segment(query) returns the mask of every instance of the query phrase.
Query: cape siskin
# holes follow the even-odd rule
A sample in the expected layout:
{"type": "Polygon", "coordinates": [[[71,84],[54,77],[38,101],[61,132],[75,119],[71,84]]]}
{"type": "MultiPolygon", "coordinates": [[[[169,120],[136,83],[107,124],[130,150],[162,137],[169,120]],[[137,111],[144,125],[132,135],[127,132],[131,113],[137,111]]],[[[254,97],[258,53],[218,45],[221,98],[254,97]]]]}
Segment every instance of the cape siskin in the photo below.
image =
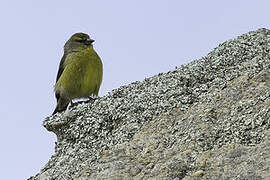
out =
{"type": "Polygon", "coordinates": [[[64,54],[60,62],[59,68],[54,89],[55,91],[55,96],[57,100],[57,105],[53,113],[54,114],[66,110],[69,103],[75,98],[87,98],[93,95],[97,96],[99,91],[100,86],[102,81],[103,71],[103,66],[100,58],[93,48],[92,44],[95,40],[90,39],[89,35],[82,33],[77,33],[72,35],[70,39],[65,43],[64,50],[64,54]]]}

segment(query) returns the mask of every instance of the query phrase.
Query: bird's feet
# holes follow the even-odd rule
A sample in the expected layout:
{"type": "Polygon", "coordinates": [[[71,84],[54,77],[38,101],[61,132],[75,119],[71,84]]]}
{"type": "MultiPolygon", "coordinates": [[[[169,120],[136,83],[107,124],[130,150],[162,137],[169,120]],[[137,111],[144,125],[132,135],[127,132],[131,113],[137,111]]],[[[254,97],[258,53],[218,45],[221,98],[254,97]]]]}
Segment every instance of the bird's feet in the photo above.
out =
{"type": "Polygon", "coordinates": [[[84,101],[86,103],[93,103],[97,98],[97,96],[90,96],[89,95],[88,100],[84,101]]]}
{"type": "Polygon", "coordinates": [[[74,102],[71,100],[70,104],[70,108],[71,108],[78,105],[80,102],[81,101],[74,102]]]}
{"type": "Polygon", "coordinates": [[[89,96],[89,97],[82,100],[77,100],[76,102],[73,98],[73,100],[71,100],[70,104],[70,108],[76,106],[81,103],[93,103],[97,98],[97,96],[89,96]]]}

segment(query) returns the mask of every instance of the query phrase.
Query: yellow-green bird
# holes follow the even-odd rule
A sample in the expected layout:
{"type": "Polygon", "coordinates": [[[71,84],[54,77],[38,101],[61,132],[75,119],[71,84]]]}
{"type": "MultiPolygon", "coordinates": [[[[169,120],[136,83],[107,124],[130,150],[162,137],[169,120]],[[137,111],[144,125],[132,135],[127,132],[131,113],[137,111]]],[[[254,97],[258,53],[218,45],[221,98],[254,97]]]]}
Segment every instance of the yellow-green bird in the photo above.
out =
{"type": "Polygon", "coordinates": [[[82,33],[74,33],[71,37],[64,45],[64,54],[60,62],[59,69],[57,74],[56,83],[54,88],[55,92],[55,96],[57,100],[57,105],[53,113],[54,114],[66,110],[69,103],[72,102],[72,99],[79,98],[88,98],[93,95],[97,97],[102,80],[103,72],[103,66],[100,58],[93,48],[93,44],[94,40],[90,38],[88,34],[82,33]]]}

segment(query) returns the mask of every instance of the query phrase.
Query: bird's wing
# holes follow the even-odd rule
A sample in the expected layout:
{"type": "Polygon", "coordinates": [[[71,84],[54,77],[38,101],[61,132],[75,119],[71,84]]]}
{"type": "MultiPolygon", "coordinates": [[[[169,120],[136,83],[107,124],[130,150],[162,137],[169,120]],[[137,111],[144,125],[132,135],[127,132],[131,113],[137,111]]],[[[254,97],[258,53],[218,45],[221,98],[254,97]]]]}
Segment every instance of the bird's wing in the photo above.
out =
{"type": "Polygon", "coordinates": [[[66,59],[66,55],[65,52],[60,62],[58,72],[57,74],[56,81],[57,82],[63,72],[65,67],[64,63],[66,59]]]}

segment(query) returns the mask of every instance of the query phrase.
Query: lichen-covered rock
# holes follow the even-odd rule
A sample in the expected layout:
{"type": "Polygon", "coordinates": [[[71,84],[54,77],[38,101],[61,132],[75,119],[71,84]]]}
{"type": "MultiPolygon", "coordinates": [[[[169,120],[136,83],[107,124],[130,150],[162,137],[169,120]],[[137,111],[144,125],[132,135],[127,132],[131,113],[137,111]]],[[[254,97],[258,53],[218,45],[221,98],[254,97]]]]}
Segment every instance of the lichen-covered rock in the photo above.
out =
{"type": "Polygon", "coordinates": [[[87,104],[79,104],[68,112],[49,117],[44,121],[44,126],[57,135],[58,139],[56,144],[55,153],[40,173],[29,179],[75,179],[79,180],[98,179],[270,179],[270,31],[266,29],[259,29],[223,43],[206,56],[167,73],[157,75],[140,82],[135,82],[127,86],[120,87],[107,95],[87,104]]]}

